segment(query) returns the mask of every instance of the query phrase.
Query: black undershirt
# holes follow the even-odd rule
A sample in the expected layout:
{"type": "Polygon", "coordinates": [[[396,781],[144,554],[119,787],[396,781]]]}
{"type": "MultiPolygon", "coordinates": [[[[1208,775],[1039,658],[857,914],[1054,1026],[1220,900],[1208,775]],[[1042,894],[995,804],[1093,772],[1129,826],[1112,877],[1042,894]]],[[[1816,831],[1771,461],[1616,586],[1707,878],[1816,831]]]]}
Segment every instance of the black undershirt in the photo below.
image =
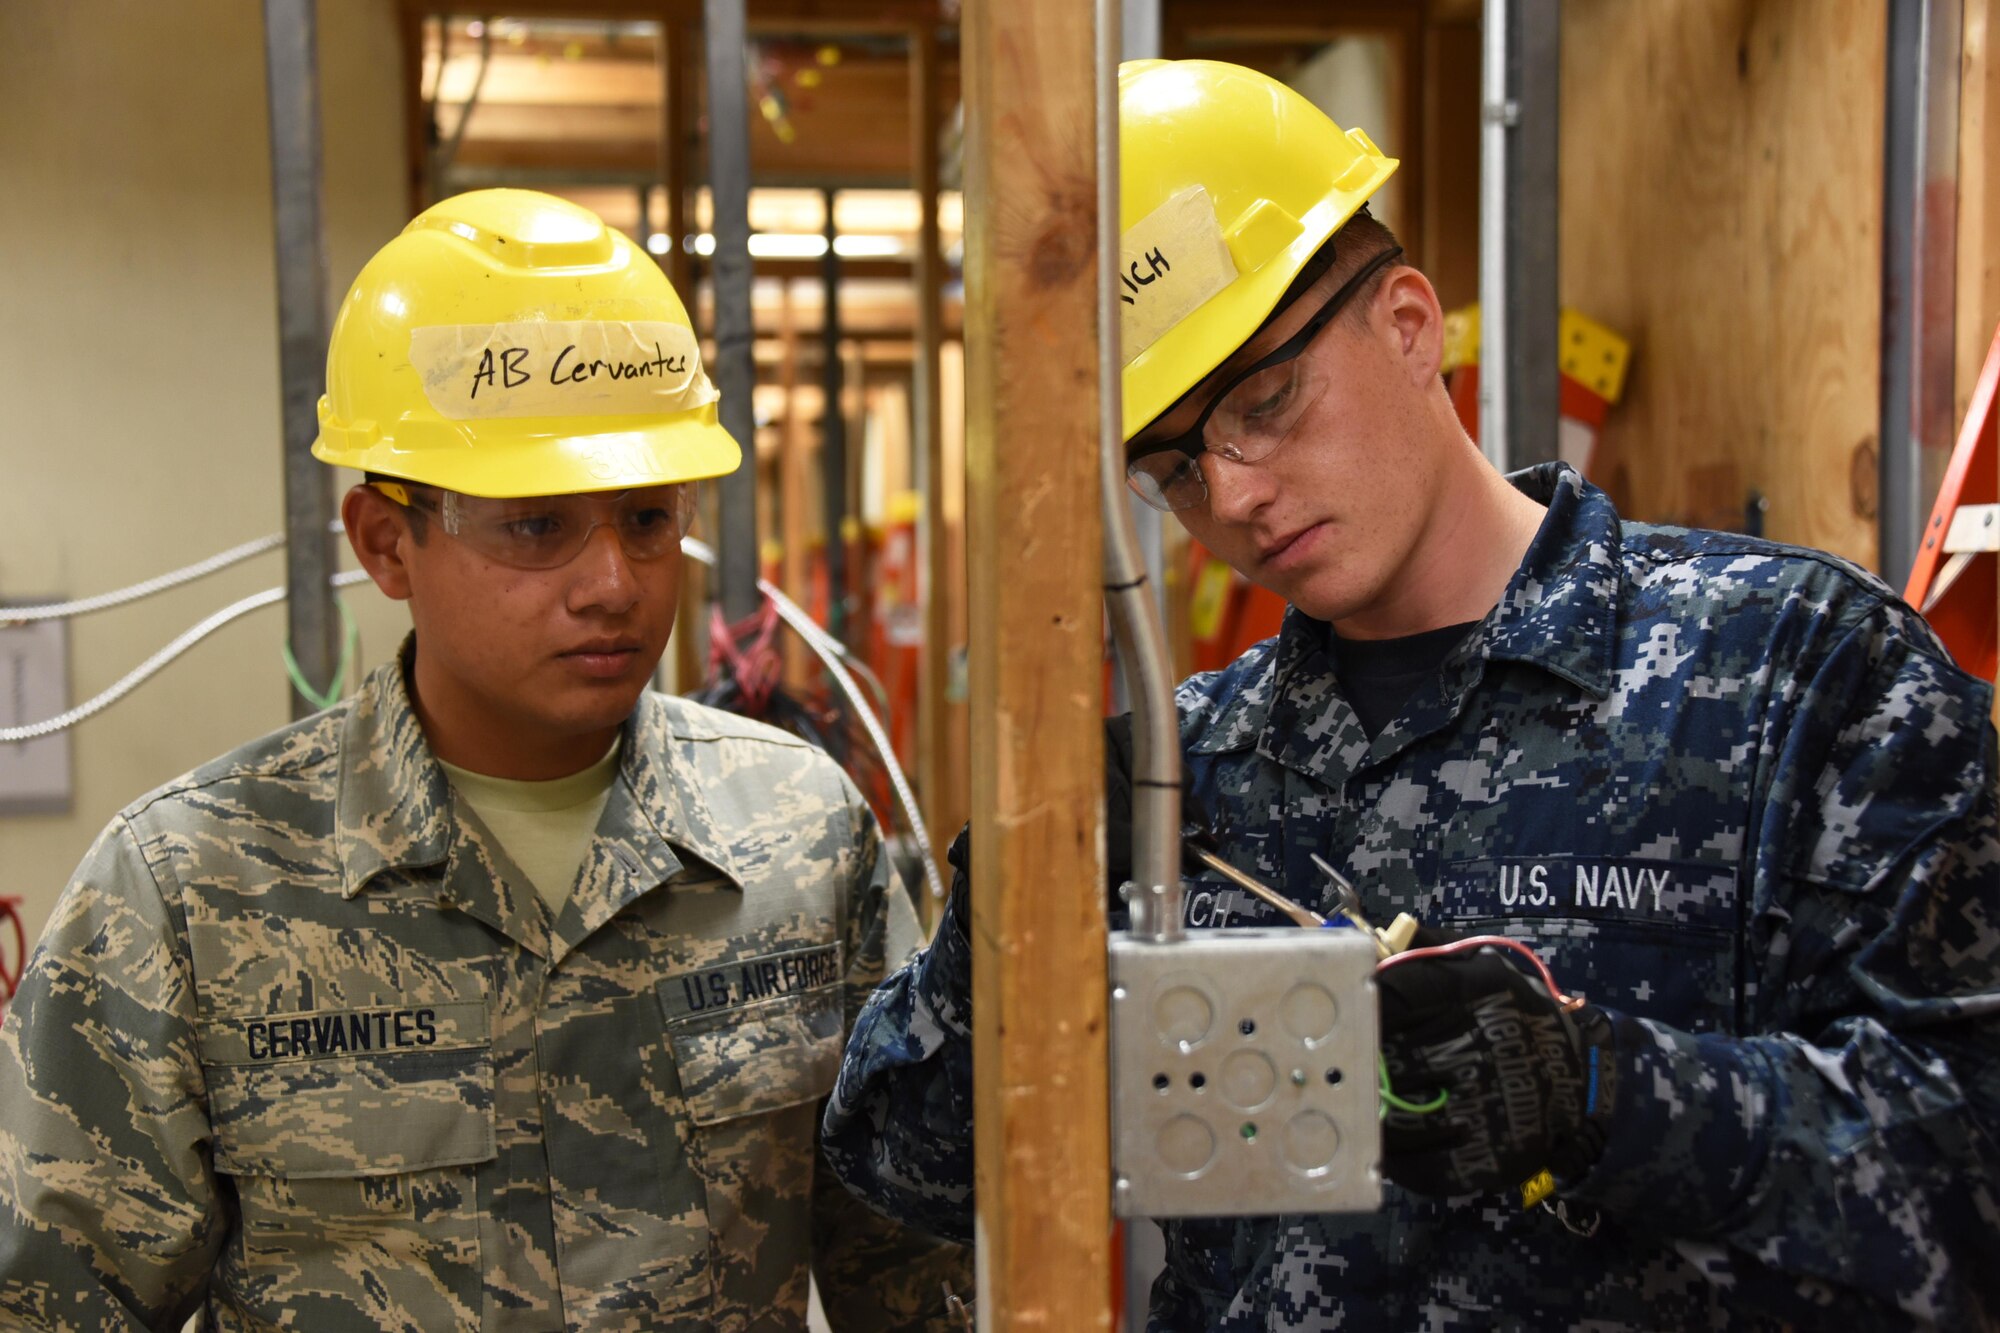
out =
{"type": "Polygon", "coordinates": [[[1370,739],[1378,735],[1422,684],[1436,676],[1443,663],[1480,622],[1472,621],[1398,638],[1370,640],[1347,639],[1331,633],[1340,687],[1370,739]]]}

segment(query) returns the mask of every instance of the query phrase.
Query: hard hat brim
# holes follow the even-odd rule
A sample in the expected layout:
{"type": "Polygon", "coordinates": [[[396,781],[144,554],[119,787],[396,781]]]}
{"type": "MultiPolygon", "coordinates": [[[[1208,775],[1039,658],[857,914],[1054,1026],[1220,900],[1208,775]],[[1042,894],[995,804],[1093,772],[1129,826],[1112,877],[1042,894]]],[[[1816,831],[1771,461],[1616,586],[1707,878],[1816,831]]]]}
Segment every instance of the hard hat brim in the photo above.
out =
{"type": "Polygon", "coordinates": [[[324,427],[312,450],[320,461],[486,498],[510,498],[617,490],[710,479],[733,473],[742,462],[742,447],[719,423],[714,405],[668,418],[524,419],[479,423],[476,447],[461,424],[438,420],[399,422],[393,436],[378,435],[366,444],[339,439],[342,433],[324,427]]]}

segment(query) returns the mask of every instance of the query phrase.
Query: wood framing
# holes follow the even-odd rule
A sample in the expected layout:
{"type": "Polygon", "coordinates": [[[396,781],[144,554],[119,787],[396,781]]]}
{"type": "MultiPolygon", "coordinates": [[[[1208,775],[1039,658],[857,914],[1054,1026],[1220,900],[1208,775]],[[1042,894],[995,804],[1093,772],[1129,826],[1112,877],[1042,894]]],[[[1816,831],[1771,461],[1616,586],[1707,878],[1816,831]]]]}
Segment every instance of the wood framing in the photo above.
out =
{"type": "Polygon", "coordinates": [[[1636,354],[1624,397],[1599,438],[1625,462],[1604,481],[1630,518],[1740,528],[1751,491],[1767,497],[1769,537],[1827,549],[1871,567],[1876,559],[1886,9],[1878,0],[1767,4],[1751,0],[1696,0],[1669,6],[1569,0],[1562,11],[1562,300],[1632,340],[1636,354]]]}
{"type": "MultiPolygon", "coordinates": [[[[912,374],[915,447],[923,452],[923,532],[924,646],[918,697],[919,786],[927,825],[940,845],[954,837],[968,815],[965,705],[950,698],[951,656],[967,639],[962,525],[950,521],[963,510],[963,496],[948,496],[948,488],[960,472],[946,462],[940,353],[943,331],[942,291],[944,270],[938,212],[940,173],[938,138],[941,114],[939,54],[935,29],[924,25],[910,31],[910,166],[921,210],[914,278],[916,340],[912,374]]],[[[927,926],[934,920],[934,912],[925,912],[927,926]]]]}
{"type": "Polygon", "coordinates": [[[1964,419],[1972,391],[2000,318],[2000,0],[1966,0],[1963,7],[1957,238],[1955,424],[1964,419]]]}
{"type": "Polygon", "coordinates": [[[1112,1285],[1106,1055],[1107,965],[1102,878],[1102,630],[1096,267],[1095,77],[1092,8],[1069,0],[1018,0],[967,7],[963,14],[966,89],[967,328],[968,464],[973,810],[974,1091],[982,1330],[1109,1330],[1112,1285]]]}

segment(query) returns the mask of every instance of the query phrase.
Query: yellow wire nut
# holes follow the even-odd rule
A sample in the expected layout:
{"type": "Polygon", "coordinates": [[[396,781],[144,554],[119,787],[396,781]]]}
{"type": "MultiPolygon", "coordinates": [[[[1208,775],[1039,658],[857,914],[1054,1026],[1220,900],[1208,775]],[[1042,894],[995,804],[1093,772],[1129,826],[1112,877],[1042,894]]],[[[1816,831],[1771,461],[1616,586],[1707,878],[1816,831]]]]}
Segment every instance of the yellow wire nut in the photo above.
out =
{"type": "Polygon", "coordinates": [[[1550,1172],[1545,1168],[1520,1186],[1523,1210],[1530,1209],[1549,1197],[1553,1196],[1556,1190],[1555,1180],[1550,1172]]]}

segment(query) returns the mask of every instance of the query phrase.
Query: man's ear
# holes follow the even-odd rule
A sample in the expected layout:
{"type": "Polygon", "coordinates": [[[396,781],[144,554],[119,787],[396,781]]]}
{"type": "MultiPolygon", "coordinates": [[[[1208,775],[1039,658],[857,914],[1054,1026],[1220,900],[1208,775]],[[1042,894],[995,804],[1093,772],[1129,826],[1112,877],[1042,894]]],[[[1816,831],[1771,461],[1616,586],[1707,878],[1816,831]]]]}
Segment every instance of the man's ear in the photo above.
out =
{"type": "Polygon", "coordinates": [[[1444,348],[1444,316],[1434,288],[1423,274],[1406,266],[1393,269],[1378,296],[1377,309],[1384,311],[1394,337],[1393,351],[1403,363],[1413,384],[1422,385],[1435,381],[1440,373],[1444,348]]]}
{"type": "Polygon", "coordinates": [[[407,600],[412,594],[407,552],[414,543],[408,515],[398,505],[367,484],[353,486],[342,499],[341,516],[350,545],[357,559],[384,595],[395,600],[407,600]]]}

